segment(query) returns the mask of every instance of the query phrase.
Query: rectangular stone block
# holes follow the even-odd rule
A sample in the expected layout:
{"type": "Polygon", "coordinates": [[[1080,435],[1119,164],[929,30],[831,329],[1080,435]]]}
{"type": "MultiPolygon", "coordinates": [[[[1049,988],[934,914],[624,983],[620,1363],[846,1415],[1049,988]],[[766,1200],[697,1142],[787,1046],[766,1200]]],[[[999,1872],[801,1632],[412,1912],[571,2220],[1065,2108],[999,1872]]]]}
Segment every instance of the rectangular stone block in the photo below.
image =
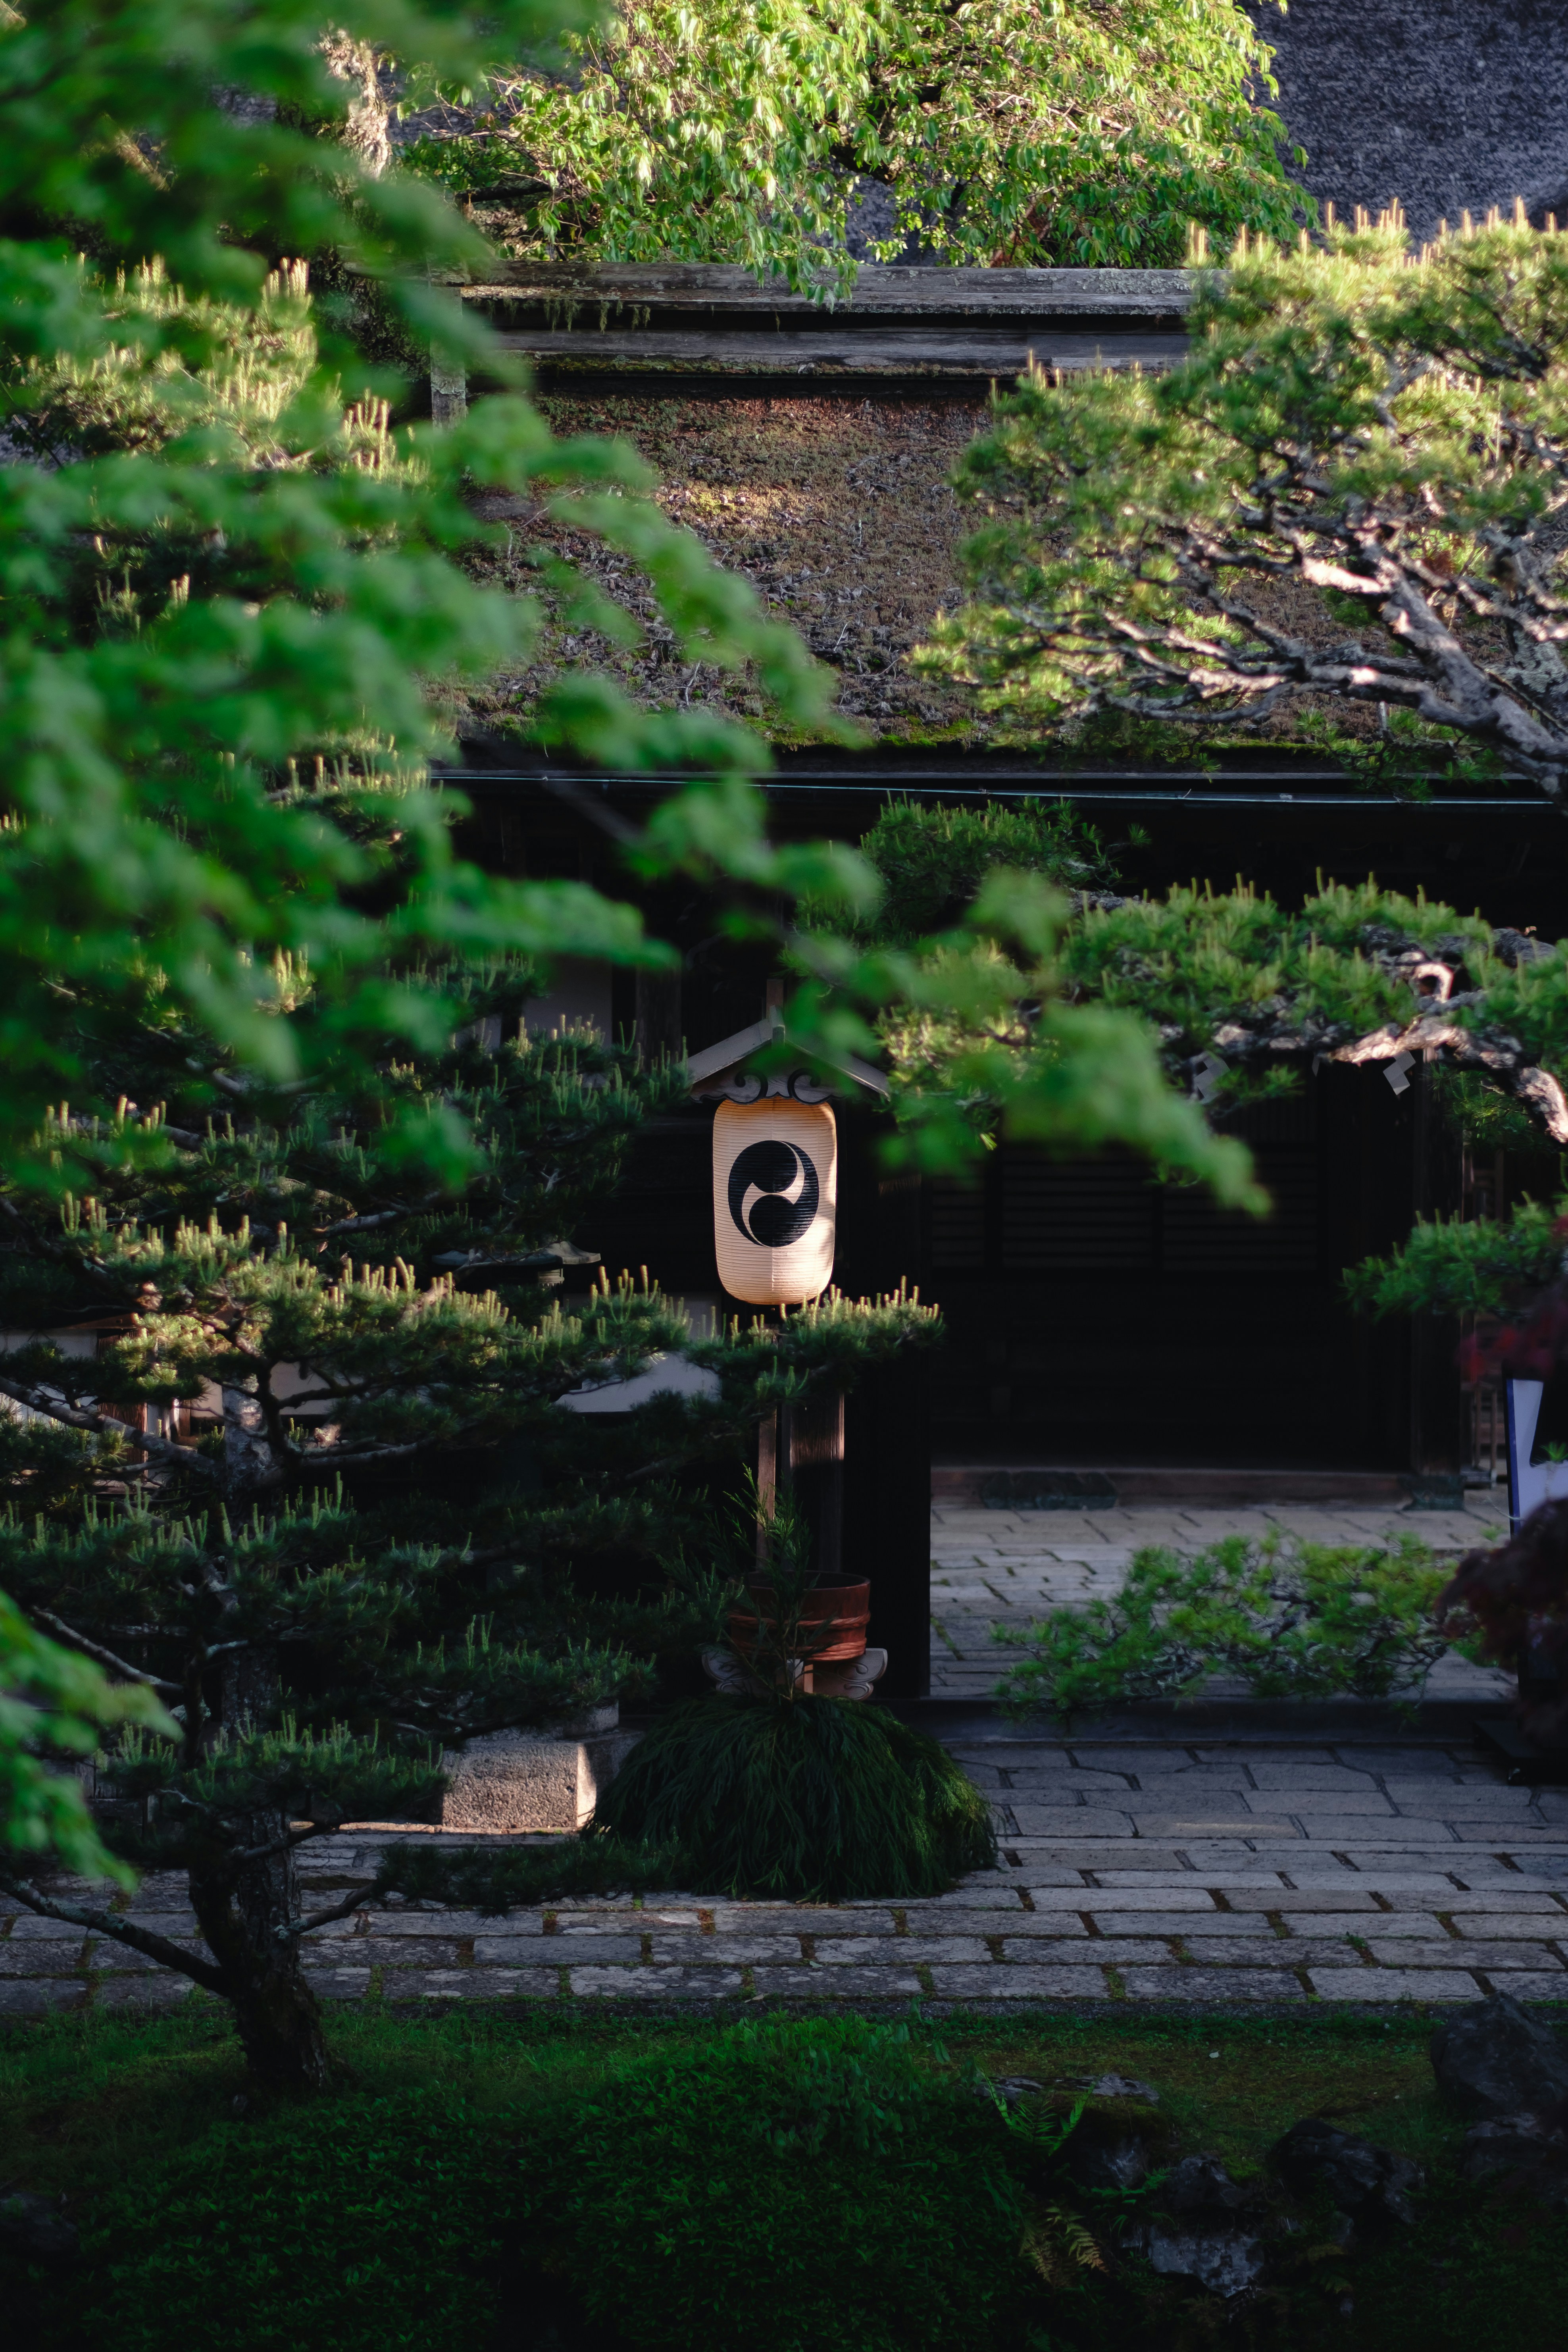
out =
{"type": "Polygon", "coordinates": [[[1194,1961],[1203,1965],[1299,1969],[1314,1957],[1321,1963],[1331,1964],[1352,1956],[1342,1938],[1321,1937],[1310,1939],[1282,1938],[1257,1932],[1247,1937],[1218,1937],[1206,1935],[1184,1937],[1181,1950],[1194,1961]]]}
{"type": "Polygon", "coordinates": [[[1342,1765],[1287,1763],[1259,1759],[1250,1766],[1252,1781],[1258,1791],[1280,1791],[1306,1796],[1309,1792],[1331,1790],[1376,1798],[1378,1793],[1367,1771],[1342,1765]]]}
{"type": "Polygon", "coordinates": [[[1002,1934],[1009,1940],[1026,1938],[1088,1938],[1089,1930],[1079,1912],[1052,1909],[1033,1914],[1009,1915],[1005,1919],[997,1918],[991,1924],[990,1932],[1002,1934]]]}
{"type": "MultiPolygon", "coordinates": [[[[1085,1959],[1092,1954],[1097,1963],[1119,1967],[1142,1964],[1162,1964],[1175,1958],[1169,1941],[1146,1933],[1130,1936],[1099,1937],[1090,1939],[1084,1951],[1085,1959]]],[[[1148,1923],[1139,1922],[1140,1927],[1145,1927],[1148,1923]]]]}
{"type": "MultiPolygon", "coordinates": [[[[1100,1934],[1106,1937],[1191,1934],[1217,1935],[1227,1931],[1227,1916],[1213,1909],[1201,1913],[1188,1909],[1149,1911],[1124,1909],[1119,1902],[1094,1909],[1090,1915],[1100,1934]]],[[[1252,1917],[1237,1917],[1232,1932],[1242,1936],[1258,1934],[1258,1924],[1252,1917]]]]}
{"type": "Polygon", "coordinates": [[[1511,1998],[1521,2000],[1547,2000],[1561,2004],[1564,1997],[1563,1979],[1561,1974],[1536,1973],[1518,1971],[1509,1973],[1501,1987],[1511,1998]]]}
{"type": "Polygon", "coordinates": [[[51,1978],[0,1979],[0,2016],[27,2017],[81,2008],[88,1990],[81,1979],[51,1978]]]}
{"type": "Polygon", "coordinates": [[[1079,1911],[1110,1911],[1118,1914],[1148,1911],[1212,1914],[1217,1909],[1212,1894],[1190,1875],[1173,1885],[1168,1877],[1157,1885],[1140,1885],[1132,1874],[1117,1874],[1120,1883],[1113,1886],[1084,1886],[1072,1890],[1069,1897],[1051,1890],[1035,1891],[1034,1899],[1037,1912],[1058,1908],[1079,1911]]]}
{"type": "Polygon", "coordinates": [[[306,1979],[321,2000],[344,2000],[363,1998],[369,1987],[371,1971],[368,1967],[347,1967],[315,1969],[306,1967],[306,1979]]]}
{"type": "Polygon", "coordinates": [[[1308,1890],[1277,1885],[1269,1888],[1228,1886],[1220,1890],[1233,1913],[1255,1915],[1266,1911],[1283,1913],[1288,1922],[1296,1915],[1339,1914],[1356,1912],[1377,1913],[1379,1908],[1371,1893],[1339,1887],[1308,1890]]]}
{"type": "Polygon", "coordinates": [[[482,1736],[442,1760],[449,1778],[441,1810],[445,1830],[530,1832],[576,1832],[592,1814],[601,1788],[607,1785],[641,1734],[608,1728],[601,1735],[580,1739],[532,1737],[509,1732],[482,1736]]]}
{"type": "Polygon", "coordinates": [[[1446,1933],[1433,1913],[1388,1914],[1374,1910],[1371,1913],[1340,1910],[1332,1913],[1285,1914],[1287,1923],[1295,1934],[1319,1936],[1335,1933],[1368,1937],[1412,1937],[1429,1940],[1441,1939],[1446,1933]]]}
{"type": "Polygon", "coordinates": [[[1310,1969],[1309,1979],[1317,1994],[1327,2001],[1395,2002],[1404,1999],[1420,2001],[1479,2000],[1482,1990],[1474,1978],[1459,1969],[1395,1968],[1392,1967],[1332,1969],[1325,1967],[1310,1969]]]}
{"type": "Polygon", "coordinates": [[[742,1967],[752,1965],[799,1962],[802,1958],[798,1937],[733,1934],[709,1936],[689,1933],[654,1935],[649,1941],[653,1964],[672,1965],[718,1965],[742,1967]]]}
{"type": "Polygon", "coordinates": [[[984,1968],[976,1966],[933,1968],[930,1973],[936,1996],[952,2000],[981,2000],[988,2002],[1066,1998],[1106,1999],[1108,1990],[1103,1973],[1098,1967],[1015,1965],[984,1968]]]}
{"type": "Polygon", "coordinates": [[[1097,1840],[1133,1836],[1132,1823],[1126,1813],[1101,1808],[1051,1808],[1015,1803],[1012,1808],[1019,1836],[1058,1840],[1078,1834],[1097,1840]]]}
{"type": "MultiPolygon", "coordinates": [[[[1081,1937],[1077,1939],[1059,1936],[1025,1937],[1010,1933],[999,1943],[1003,1957],[1009,1965],[1029,1966],[1065,1965],[1102,1965],[1112,1948],[1104,1939],[1081,1937]]],[[[1164,1958],[1166,1948],[1157,1943],[1139,1941],[1134,1948],[1138,1958],[1151,1952],[1164,1958]]],[[[1113,1949],[1121,1950],[1120,1943],[1113,1949]]]]}
{"type": "Polygon", "coordinates": [[[820,1941],[816,1947],[817,1963],[824,1966],[850,1967],[865,1963],[901,1967],[915,1967],[938,1960],[984,1963],[990,1958],[985,1943],[977,1937],[908,1937],[882,1938],[837,1938],[820,1941]]]}
{"type": "MultiPolygon", "coordinates": [[[[542,1946],[537,1937],[506,1934],[474,1937],[473,1942],[475,1965],[510,1967],[521,1965],[540,1965],[544,1963],[548,1948],[542,1946]]],[[[418,1965],[419,1948],[410,1945],[407,1957],[418,1965]]]]}
{"type": "Polygon", "coordinates": [[[919,1998],[923,1989],[921,1979],[912,1969],[889,1966],[869,1966],[850,1971],[803,1966],[797,1969],[780,1967],[757,1968],[752,1973],[752,1987],[758,1996],[852,2002],[859,1999],[919,1998]]]}
{"type": "Polygon", "coordinates": [[[79,1948],[84,1940],[86,1932],[80,1925],[26,1911],[15,1916],[7,1942],[31,1941],[74,1942],[79,1948]]]}
{"type": "Polygon", "coordinates": [[[891,1907],[884,1905],[826,1906],[717,1904],[712,1913],[718,1933],[762,1931],[799,1936],[875,1935],[892,1936],[896,1929],[891,1907]]]}
{"type": "Polygon", "coordinates": [[[1286,1972],[1268,1969],[1184,1968],[1173,1964],[1162,1968],[1133,1969],[1123,1977],[1124,1991],[1130,2000],[1187,2003],[1205,2007],[1219,2002],[1260,2000],[1296,2003],[1307,1998],[1299,1983],[1286,1972]]]}
{"type": "Polygon", "coordinates": [[[1310,1815],[1304,1812],[1298,1816],[1303,1835],[1313,1842],[1362,1855],[1414,1853],[1435,1847],[1450,1847],[1456,1843],[1458,1832],[1444,1822],[1392,1817],[1384,1822],[1360,1815],[1351,1817],[1318,1812],[1310,1815]]]}
{"type": "Polygon", "coordinates": [[[1186,1852],[1181,1845],[1148,1841],[1121,1843],[1103,1843],[1097,1832],[1074,1843],[1059,1839],[1010,1839],[1006,1843],[1020,1854],[1021,1868],[1028,1873],[1039,1863],[1054,1867],[1064,1866],[1098,1874],[1115,1870],[1142,1875],[1153,1873],[1189,1873],[1186,1852]]]}
{"type": "Polygon", "coordinates": [[[1315,1788],[1297,1789],[1274,1786],[1250,1792],[1244,1801],[1248,1811],[1263,1817],[1310,1815],[1346,1821],[1364,1817],[1395,1818],[1395,1810],[1391,1801],[1373,1787],[1321,1789],[1315,1788]]]}
{"type": "Polygon", "coordinates": [[[405,1969],[384,1980],[384,1996],[389,2000],[441,2000],[486,2001],[517,1997],[528,1991],[541,1998],[556,1998],[559,1982],[553,1970],[453,1969],[405,1969]]]}
{"type": "Polygon", "coordinates": [[[529,1954],[531,1960],[553,1966],[582,1964],[604,1966],[617,1963],[637,1964],[642,1958],[642,1937],[638,1935],[585,1937],[575,1934],[548,1937],[529,1954]]]}
{"type": "Polygon", "coordinates": [[[908,1916],[915,1911],[955,1913],[960,1916],[971,1911],[1016,1911],[1019,1901],[1018,1888],[1024,1884],[1023,1872],[1009,1870],[1005,1877],[1000,1871],[987,1872],[984,1879],[972,1879],[966,1885],[954,1887],[951,1895],[929,1895],[922,1902],[900,1904],[900,1908],[908,1916]]]}
{"type": "Polygon", "coordinates": [[[1452,1911],[1455,1926],[1466,1940],[1474,1937],[1512,1940],[1523,1938],[1536,1941],[1559,1940],[1568,1936],[1568,1916],[1559,1914],[1555,1921],[1547,1914],[1524,1911],[1515,1913],[1452,1911]]]}
{"type": "Polygon", "coordinates": [[[1501,1853],[1513,1853],[1530,1845],[1556,1846],[1561,1841],[1561,1831],[1553,1827],[1537,1827],[1529,1822],[1491,1821],[1458,1815],[1452,1823],[1452,1832],[1458,1841],[1467,1843],[1481,1843],[1501,1853]]]}
{"type": "Polygon", "coordinates": [[[1372,1951],[1378,1961],[1403,1968],[1479,1968],[1489,1970],[1495,1969],[1531,1968],[1545,1972],[1553,1968],[1553,1956],[1542,1944],[1466,1939],[1462,1944],[1446,1937],[1441,1942],[1426,1943],[1377,1937],[1370,1939],[1372,1951]]]}
{"type": "MultiPolygon", "coordinates": [[[[631,1999],[679,1997],[692,1975],[705,1973],[679,1967],[606,1966],[584,1965],[572,1968],[569,1979],[573,1993],[587,1996],[610,1996],[631,1999]]],[[[732,1979],[734,1990],[740,1990],[741,1975],[739,1969],[711,1972],[732,1979]]]]}
{"type": "Polygon", "coordinates": [[[1447,1882],[1430,1895],[1405,1886],[1380,1889],[1394,1912],[1425,1907],[1454,1914],[1457,1919],[1468,1914],[1527,1915],[1546,1923],[1538,1932],[1552,1933],[1568,1927],[1568,1909],[1548,1890],[1531,1885],[1511,1873],[1490,1879],[1482,1886],[1457,1887],[1447,1882]]]}
{"type": "MultiPolygon", "coordinates": [[[[348,1945],[338,1947],[332,1956],[342,1965],[367,1965],[396,1969],[414,1968],[456,1969],[466,1963],[458,1939],[401,1939],[361,1937],[352,1939],[348,1945]]],[[[527,1956],[535,1960],[539,1956],[539,1946],[530,1943],[527,1956]]]]}
{"type": "Polygon", "coordinates": [[[339,1925],[345,1933],[353,1934],[357,1917],[366,1922],[364,1931],[380,1937],[417,1938],[466,1938],[483,1934],[504,1934],[511,1937],[538,1937],[542,1931],[542,1912],[537,1909],[490,1915],[456,1909],[432,1911],[378,1910],[353,1916],[339,1925]]]}
{"type": "Polygon", "coordinates": [[[81,1945],[41,1941],[18,1944],[0,1943],[0,1978],[65,1978],[79,1974],[81,1945]]]}
{"type": "Polygon", "coordinates": [[[1183,1815],[1137,1813],[1134,1818],[1139,1837],[1153,1839],[1244,1839],[1267,1837],[1276,1843],[1294,1839],[1299,1833],[1292,1821],[1277,1811],[1265,1818],[1249,1815],[1239,1805],[1230,1810],[1201,1812],[1195,1809],[1183,1815]]]}

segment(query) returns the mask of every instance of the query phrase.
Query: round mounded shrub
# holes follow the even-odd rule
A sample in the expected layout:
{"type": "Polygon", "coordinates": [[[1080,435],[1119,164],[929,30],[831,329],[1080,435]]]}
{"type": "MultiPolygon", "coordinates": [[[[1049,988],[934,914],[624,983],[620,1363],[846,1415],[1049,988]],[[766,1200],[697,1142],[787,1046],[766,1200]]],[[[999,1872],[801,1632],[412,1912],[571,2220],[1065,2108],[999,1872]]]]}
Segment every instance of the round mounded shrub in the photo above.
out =
{"type": "Polygon", "coordinates": [[[940,1746],[874,1706],[803,1695],[793,1698],[713,1697],[677,1706],[647,1734],[599,1801],[591,1830],[642,1845],[678,1847],[687,1858],[693,1891],[800,1901],[914,1897],[938,1894],[963,1873],[995,1864],[995,1840],[987,1802],[940,1746]]]}
{"type": "Polygon", "coordinates": [[[589,2322],[636,2352],[684,2352],[709,2345],[737,2352],[987,2352],[1019,2305],[1023,2208],[994,2111],[921,2062],[902,2028],[848,2019],[747,2023],[697,2045],[660,2049],[622,2059],[569,2114],[548,2151],[530,2150],[522,2253],[571,2287],[589,2322]]]}

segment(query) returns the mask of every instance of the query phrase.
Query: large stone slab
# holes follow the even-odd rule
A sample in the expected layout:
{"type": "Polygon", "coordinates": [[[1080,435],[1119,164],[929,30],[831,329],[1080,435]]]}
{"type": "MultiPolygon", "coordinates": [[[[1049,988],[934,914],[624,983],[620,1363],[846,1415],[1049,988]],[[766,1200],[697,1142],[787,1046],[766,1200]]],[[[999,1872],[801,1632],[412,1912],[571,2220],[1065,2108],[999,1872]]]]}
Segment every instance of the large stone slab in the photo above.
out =
{"type": "Polygon", "coordinates": [[[609,1724],[587,1726],[580,1736],[504,1732],[475,1738],[459,1752],[443,1758],[449,1782],[443,1801],[442,1828],[479,1832],[576,1832],[593,1813],[601,1790],[609,1783],[641,1734],[615,1727],[615,1709],[605,1709],[609,1724]]]}

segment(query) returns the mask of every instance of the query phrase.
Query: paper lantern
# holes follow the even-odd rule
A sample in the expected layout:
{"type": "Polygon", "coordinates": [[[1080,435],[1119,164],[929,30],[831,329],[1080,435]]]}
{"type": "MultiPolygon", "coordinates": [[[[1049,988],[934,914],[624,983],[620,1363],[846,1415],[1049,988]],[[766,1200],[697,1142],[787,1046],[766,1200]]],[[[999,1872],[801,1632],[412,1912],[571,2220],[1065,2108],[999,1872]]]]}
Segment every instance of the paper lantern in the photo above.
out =
{"type": "Polygon", "coordinates": [[[831,1281],[836,1242],[837,1139],[835,1117],[829,1106],[778,1097],[743,1104],[722,1102],[715,1114],[713,1135],[713,1190],[716,1254],[720,1279],[731,1297],[756,1304],[799,1303],[817,1297],[831,1281]]]}

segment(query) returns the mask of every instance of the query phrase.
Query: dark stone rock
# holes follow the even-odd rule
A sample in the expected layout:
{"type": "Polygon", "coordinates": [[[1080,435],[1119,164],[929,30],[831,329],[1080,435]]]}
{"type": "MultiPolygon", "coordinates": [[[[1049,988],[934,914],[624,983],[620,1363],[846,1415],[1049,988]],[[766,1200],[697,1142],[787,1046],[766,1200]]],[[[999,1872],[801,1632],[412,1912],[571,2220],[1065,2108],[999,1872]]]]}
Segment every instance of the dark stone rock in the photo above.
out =
{"type": "Polygon", "coordinates": [[[1135,2135],[1126,2135],[1111,2139],[1079,2143],[1076,2135],[1068,2150],[1068,2170],[1078,2187],[1087,2189],[1130,2190],[1142,2187],[1150,2170],[1150,2154],[1146,2143],[1135,2135]]]}
{"type": "Polygon", "coordinates": [[[72,2262],[79,2252],[79,2240],[76,2226],[65,2218],[57,2201],[28,2191],[8,2190],[0,2194],[0,2247],[23,2259],[54,2264],[72,2262]]]}
{"type": "Polygon", "coordinates": [[[1185,2158],[1171,2168],[1163,2187],[1162,2200],[1172,2212],[1179,2215],[1238,2211],[1257,2203],[1256,2189],[1234,2183],[1215,2156],[1198,2154],[1185,2158]]]}
{"type": "Polygon", "coordinates": [[[1486,2119],[1472,2126],[1462,2143],[1459,2159],[1460,2177],[1476,2183],[1500,2174],[1539,2204],[1568,2206],[1568,2131],[1536,2115],[1523,2114],[1486,2119]]]}
{"type": "Polygon", "coordinates": [[[1227,2300],[1255,2284],[1263,2273],[1266,2254],[1260,2240],[1242,2230],[1217,2226],[1195,2227],[1154,2221],[1142,2232],[1142,2249],[1152,2269],[1160,2274],[1191,2277],[1215,2294],[1227,2300]]]}
{"type": "Polygon", "coordinates": [[[1422,2168],[1413,2161],[1340,2131],[1320,2118],[1309,2118],[1296,2125],[1272,2149],[1273,2163],[1289,2188],[1304,2196],[1326,2189],[1335,2206],[1345,2215],[1369,2219],[1378,2213],[1410,2227],[1416,2220],[1409,2197],[1422,2183],[1422,2168]]]}
{"type": "Polygon", "coordinates": [[[1568,2096],[1568,2050],[1548,2025],[1532,2018],[1510,1997],[1499,1993],[1479,2003],[1461,2008],[1436,2026],[1431,2038],[1430,2055],[1439,2091],[1465,2114],[1478,2118],[1537,2114],[1568,2096]]]}

